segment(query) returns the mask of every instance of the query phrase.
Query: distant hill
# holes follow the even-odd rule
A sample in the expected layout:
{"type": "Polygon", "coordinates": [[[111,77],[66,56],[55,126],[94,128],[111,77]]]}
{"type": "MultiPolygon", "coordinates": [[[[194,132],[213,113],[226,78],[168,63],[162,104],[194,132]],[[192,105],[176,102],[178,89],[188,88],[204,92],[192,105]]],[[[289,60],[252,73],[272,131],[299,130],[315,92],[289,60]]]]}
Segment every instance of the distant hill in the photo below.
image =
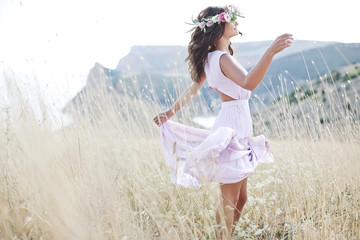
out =
{"type": "Polygon", "coordinates": [[[327,129],[331,128],[335,131],[344,131],[343,126],[345,120],[350,123],[355,124],[360,118],[359,104],[360,82],[360,63],[354,63],[332,71],[331,74],[325,74],[316,79],[307,82],[293,89],[281,89],[281,95],[277,99],[257,112],[253,114],[255,129],[262,129],[261,124],[265,124],[269,135],[274,130],[275,133],[281,128],[290,123],[292,124],[301,122],[303,127],[308,128],[310,134],[315,139],[325,133],[316,131],[314,129],[320,130],[315,125],[325,125],[327,129]]]}
{"type": "MultiPolygon", "coordinates": [[[[266,88],[270,88],[274,87],[275,91],[280,88],[279,75],[284,76],[287,80],[282,87],[286,87],[293,90],[293,85],[302,85],[307,80],[315,79],[327,73],[328,74],[332,71],[351,64],[360,62],[360,43],[353,43],[349,44],[341,43],[334,43],[323,47],[316,47],[282,57],[273,61],[263,81],[254,92],[255,93],[262,96],[265,103],[269,103],[275,99],[269,94],[266,88]]],[[[279,96],[275,93],[275,97],[279,96]]]]}
{"type": "MultiPolygon", "coordinates": [[[[177,73],[184,74],[188,74],[187,66],[184,61],[187,56],[187,46],[133,46],[129,54],[119,60],[119,62],[115,70],[119,72],[124,77],[130,74],[139,74],[147,72],[166,75],[177,73]]],[[[267,48],[269,47],[272,41],[259,41],[255,42],[233,43],[232,45],[236,56],[241,64],[247,69],[253,67],[258,61],[267,48]]],[[[279,58],[316,47],[324,47],[333,44],[333,42],[319,42],[299,40],[294,42],[293,46],[280,54],[276,55],[275,59],[279,58]]]]}
{"type": "MultiPolygon", "coordinates": [[[[145,99],[154,100],[166,105],[172,104],[175,99],[191,82],[184,60],[187,55],[186,46],[134,46],[128,55],[121,59],[115,69],[107,69],[97,62],[90,71],[86,86],[76,95],[69,104],[79,103],[89,89],[102,85],[115,90],[119,94],[139,97],[145,99]]],[[[278,88],[283,87],[292,88],[292,84],[301,85],[308,79],[314,79],[330,70],[335,70],[355,62],[360,62],[360,43],[344,44],[346,43],[303,41],[295,41],[293,46],[276,55],[262,83],[253,92],[253,96],[258,94],[265,103],[270,103],[278,97],[278,88]],[[288,81],[282,83],[287,86],[280,86],[279,75],[285,77],[288,81]]],[[[271,41],[240,43],[233,44],[235,55],[239,62],[249,70],[254,66],[271,43],[271,41]]],[[[219,99],[214,91],[208,89],[206,82],[201,92],[202,111],[213,111],[219,99]]],[[[256,100],[252,98],[251,104],[256,100]]]]}

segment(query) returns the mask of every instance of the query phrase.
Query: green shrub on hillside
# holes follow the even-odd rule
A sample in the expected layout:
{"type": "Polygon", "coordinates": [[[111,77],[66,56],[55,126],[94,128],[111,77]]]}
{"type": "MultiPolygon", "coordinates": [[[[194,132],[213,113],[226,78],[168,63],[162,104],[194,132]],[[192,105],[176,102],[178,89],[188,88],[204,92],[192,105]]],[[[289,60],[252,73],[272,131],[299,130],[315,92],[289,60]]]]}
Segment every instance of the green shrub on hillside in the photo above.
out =
{"type": "Polygon", "coordinates": [[[346,81],[356,78],[360,76],[360,69],[358,69],[357,72],[349,74],[346,74],[342,79],[342,81],[346,81]]]}

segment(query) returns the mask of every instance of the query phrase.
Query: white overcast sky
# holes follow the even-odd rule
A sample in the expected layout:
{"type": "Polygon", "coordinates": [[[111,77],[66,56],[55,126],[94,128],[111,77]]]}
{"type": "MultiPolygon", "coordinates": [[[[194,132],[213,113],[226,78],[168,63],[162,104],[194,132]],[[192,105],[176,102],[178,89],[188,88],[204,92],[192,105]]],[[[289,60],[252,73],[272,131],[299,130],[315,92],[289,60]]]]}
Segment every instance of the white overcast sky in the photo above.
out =
{"type": "Polygon", "coordinates": [[[239,21],[239,30],[243,32],[245,36],[232,38],[234,42],[242,42],[266,40],[270,40],[283,33],[288,32],[294,34],[296,39],[325,41],[360,42],[360,35],[358,31],[360,0],[344,0],[340,1],[324,0],[256,0],[239,1],[209,0],[205,1],[185,0],[155,0],[149,1],[127,0],[0,0],[0,59],[3,70],[8,76],[10,72],[14,72],[14,77],[19,81],[28,81],[29,87],[34,86],[32,82],[35,78],[39,83],[42,94],[52,103],[63,105],[86,83],[86,74],[96,61],[108,68],[115,68],[120,58],[127,55],[132,45],[187,45],[191,35],[184,33],[192,27],[183,22],[190,22],[192,15],[196,16],[203,8],[212,5],[222,6],[228,4],[233,4],[239,7],[246,17],[239,21]]]}

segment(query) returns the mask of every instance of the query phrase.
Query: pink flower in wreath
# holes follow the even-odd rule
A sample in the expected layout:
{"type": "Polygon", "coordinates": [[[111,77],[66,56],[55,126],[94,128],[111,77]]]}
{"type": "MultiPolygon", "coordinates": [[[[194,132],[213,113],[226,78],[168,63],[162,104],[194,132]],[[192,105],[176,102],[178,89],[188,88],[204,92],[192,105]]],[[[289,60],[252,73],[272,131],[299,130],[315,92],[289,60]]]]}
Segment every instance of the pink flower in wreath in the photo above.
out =
{"type": "Polygon", "coordinates": [[[219,19],[220,17],[221,22],[226,22],[225,16],[226,12],[223,12],[219,14],[219,19]]]}
{"type": "Polygon", "coordinates": [[[235,6],[231,4],[231,5],[228,6],[228,7],[233,9],[233,11],[236,11],[237,10],[236,6],[235,6]]]}
{"type": "Polygon", "coordinates": [[[199,22],[196,24],[199,28],[200,27],[201,30],[204,29],[205,25],[205,23],[203,22],[199,22]]]}

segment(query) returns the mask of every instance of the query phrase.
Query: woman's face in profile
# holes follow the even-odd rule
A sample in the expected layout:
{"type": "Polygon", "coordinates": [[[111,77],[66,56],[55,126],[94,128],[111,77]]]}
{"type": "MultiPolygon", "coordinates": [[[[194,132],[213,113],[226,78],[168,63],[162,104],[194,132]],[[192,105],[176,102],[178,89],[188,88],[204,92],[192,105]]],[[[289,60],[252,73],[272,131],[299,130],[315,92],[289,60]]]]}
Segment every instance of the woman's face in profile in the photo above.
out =
{"type": "Polygon", "coordinates": [[[237,29],[238,23],[237,21],[233,21],[229,22],[226,22],[225,25],[225,30],[223,36],[227,38],[230,38],[239,34],[239,30],[237,29]]]}

